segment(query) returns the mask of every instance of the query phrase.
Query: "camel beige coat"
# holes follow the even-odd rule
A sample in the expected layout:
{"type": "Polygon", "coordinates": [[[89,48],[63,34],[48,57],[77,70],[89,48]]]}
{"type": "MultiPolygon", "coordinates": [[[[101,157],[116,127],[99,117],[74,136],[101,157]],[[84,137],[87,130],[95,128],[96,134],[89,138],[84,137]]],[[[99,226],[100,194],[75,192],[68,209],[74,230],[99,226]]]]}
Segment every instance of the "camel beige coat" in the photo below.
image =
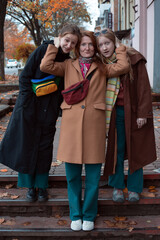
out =
{"type": "MultiPolygon", "coordinates": [[[[63,111],[62,118],[60,136],[58,151],[57,155],[57,159],[66,162],[80,164],[86,163],[88,164],[101,163],[105,163],[105,145],[106,141],[105,116],[105,103],[106,81],[106,77],[118,76],[126,72],[128,72],[129,66],[126,56],[126,49],[123,45],[117,49],[117,57],[118,61],[117,64],[109,65],[105,65],[107,74],[103,74],[99,69],[95,62],[92,63],[90,68],[86,76],[95,69],[96,69],[90,81],[89,91],[87,96],[84,100],[77,104],[73,105],[68,105],[64,100],[61,106],[63,111]]],[[[81,70],[79,64],[79,60],[74,60],[70,59],[62,63],[54,62],[57,50],[53,45],[49,45],[46,53],[41,63],[40,67],[41,71],[60,76],[64,76],[65,88],[66,88],[73,84],[83,80],[81,70]]]]}

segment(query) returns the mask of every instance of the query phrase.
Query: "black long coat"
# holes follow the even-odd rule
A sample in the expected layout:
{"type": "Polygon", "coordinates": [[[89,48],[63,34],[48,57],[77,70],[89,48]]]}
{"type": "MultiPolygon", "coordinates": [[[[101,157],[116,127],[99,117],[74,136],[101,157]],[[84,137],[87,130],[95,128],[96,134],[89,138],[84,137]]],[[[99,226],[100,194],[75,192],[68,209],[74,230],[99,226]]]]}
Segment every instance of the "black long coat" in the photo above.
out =
{"type": "MultiPolygon", "coordinates": [[[[58,117],[59,113],[60,106],[62,99],[61,91],[63,88],[63,78],[61,82],[60,81],[59,89],[55,92],[44,96],[38,97],[34,94],[31,85],[31,79],[41,79],[49,75],[40,71],[40,64],[48,46],[48,42],[44,42],[41,46],[36,49],[31,55],[28,60],[23,71],[20,76],[19,83],[19,95],[18,97],[4,137],[0,146],[0,162],[16,171],[23,173],[32,174],[37,173],[41,174],[49,171],[52,159],[53,145],[55,130],[56,121],[58,117]]],[[[63,53],[60,47],[55,60],[61,62],[70,57],[68,54],[63,54],[63,53]]]]}

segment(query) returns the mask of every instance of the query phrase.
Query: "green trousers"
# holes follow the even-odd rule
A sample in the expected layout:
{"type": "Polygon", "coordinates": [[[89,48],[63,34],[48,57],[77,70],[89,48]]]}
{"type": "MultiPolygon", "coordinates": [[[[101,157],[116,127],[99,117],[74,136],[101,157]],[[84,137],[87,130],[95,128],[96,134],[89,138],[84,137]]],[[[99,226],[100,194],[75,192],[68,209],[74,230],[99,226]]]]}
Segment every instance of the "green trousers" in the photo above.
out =
{"type": "Polygon", "coordinates": [[[49,173],[39,174],[32,175],[28,174],[18,173],[18,187],[35,188],[39,188],[46,189],[48,186],[48,179],[49,173]]]}
{"type": "Polygon", "coordinates": [[[85,183],[84,200],[82,204],[82,176],[81,178],[82,171],[82,164],[79,164],[65,163],[66,174],[68,189],[69,206],[70,210],[70,217],[71,221],[81,219],[89,221],[94,221],[95,218],[97,214],[98,204],[98,195],[99,183],[101,172],[101,168],[102,164],[85,164],[85,183]]]}
{"type": "MultiPolygon", "coordinates": [[[[125,188],[124,177],[124,163],[125,147],[126,143],[125,138],[125,124],[124,107],[122,106],[117,106],[116,109],[116,118],[117,138],[117,163],[116,165],[115,174],[111,175],[109,178],[109,186],[111,186],[118,189],[123,189],[125,188]]],[[[128,170],[127,186],[128,190],[129,191],[138,192],[136,193],[141,193],[143,189],[143,169],[141,168],[137,170],[134,173],[130,174],[130,170],[128,170]]]]}

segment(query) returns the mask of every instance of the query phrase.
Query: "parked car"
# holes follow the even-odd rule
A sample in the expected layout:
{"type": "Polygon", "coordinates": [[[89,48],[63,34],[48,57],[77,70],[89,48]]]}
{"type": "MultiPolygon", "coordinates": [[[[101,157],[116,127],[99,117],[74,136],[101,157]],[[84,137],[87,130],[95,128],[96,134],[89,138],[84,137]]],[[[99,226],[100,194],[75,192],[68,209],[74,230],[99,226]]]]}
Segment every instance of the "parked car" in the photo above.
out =
{"type": "Polygon", "coordinates": [[[21,67],[21,63],[19,62],[15,59],[8,59],[6,66],[8,68],[17,67],[15,68],[21,67]]]}

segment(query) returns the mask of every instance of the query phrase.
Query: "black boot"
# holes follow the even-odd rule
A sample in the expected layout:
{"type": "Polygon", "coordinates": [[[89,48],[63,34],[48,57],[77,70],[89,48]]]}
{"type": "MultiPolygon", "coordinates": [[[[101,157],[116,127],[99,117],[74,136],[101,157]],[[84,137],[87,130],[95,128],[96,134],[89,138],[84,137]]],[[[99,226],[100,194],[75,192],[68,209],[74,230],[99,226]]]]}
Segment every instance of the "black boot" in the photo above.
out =
{"type": "Polygon", "coordinates": [[[48,194],[46,189],[39,188],[38,191],[38,200],[39,202],[43,202],[48,200],[48,194]]]}
{"type": "Polygon", "coordinates": [[[29,189],[26,196],[26,200],[29,202],[33,202],[37,200],[36,191],[36,189],[34,188],[29,188],[29,189]]]}

